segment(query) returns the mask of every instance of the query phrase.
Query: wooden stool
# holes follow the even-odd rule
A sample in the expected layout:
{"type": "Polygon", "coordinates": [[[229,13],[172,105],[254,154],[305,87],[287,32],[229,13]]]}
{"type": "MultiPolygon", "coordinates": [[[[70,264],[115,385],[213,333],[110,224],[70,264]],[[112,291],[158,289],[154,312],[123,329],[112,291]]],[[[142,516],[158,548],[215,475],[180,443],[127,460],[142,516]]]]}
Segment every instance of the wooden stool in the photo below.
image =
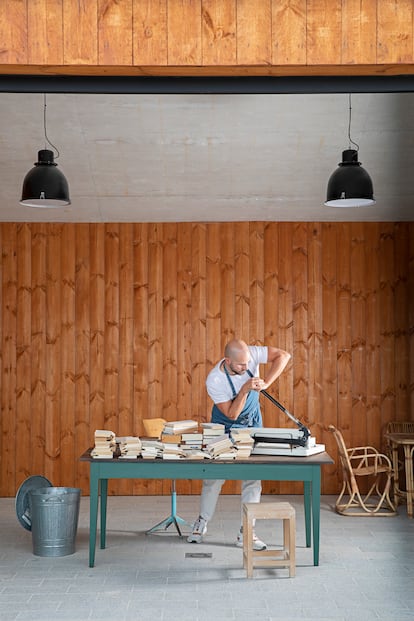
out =
{"type": "Polygon", "coordinates": [[[251,579],[253,572],[253,567],[289,567],[289,577],[295,577],[295,534],[296,530],[295,521],[295,509],[287,502],[270,502],[266,503],[243,503],[243,567],[247,569],[247,577],[251,579]],[[257,519],[275,519],[283,520],[283,550],[268,549],[261,551],[255,551],[253,548],[253,543],[254,521],[257,519]],[[259,562],[255,562],[257,558],[259,562]]]}

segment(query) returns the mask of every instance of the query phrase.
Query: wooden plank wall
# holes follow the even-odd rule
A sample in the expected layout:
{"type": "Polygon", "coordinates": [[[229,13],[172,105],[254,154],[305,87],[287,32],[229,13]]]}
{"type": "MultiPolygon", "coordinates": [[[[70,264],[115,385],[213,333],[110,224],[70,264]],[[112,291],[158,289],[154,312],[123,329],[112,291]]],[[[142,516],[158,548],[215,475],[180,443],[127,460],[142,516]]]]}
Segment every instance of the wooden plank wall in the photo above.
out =
{"type": "MultiPolygon", "coordinates": [[[[225,224],[73,224],[56,225],[0,224],[1,268],[1,466],[0,495],[14,495],[19,484],[30,474],[45,474],[57,485],[76,485],[88,492],[88,472],[76,459],[92,441],[94,428],[109,427],[119,434],[142,433],[142,418],[160,415],[170,419],[185,415],[205,420],[210,410],[203,381],[227,339],[237,334],[252,343],[275,343],[293,352],[293,361],[278,383],[275,394],[336,453],[325,427],[332,421],[344,430],[347,442],[381,444],[381,427],[389,420],[413,417],[414,355],[414,309],[409,292],[414,289],[413,224],[229,223],[225,224]]],[[[181,0],[3,0],[0,4],[0,73],[120,75],[125,74],[259,74],[312,75],[410,73],[414,71],[413,3],[409,0],[181,0]]],[[[162,493],[163,482],[126,482],[119,482],[117,493],[162,493]]],[[[323,493],[335,493],[338,485],[337,468],[324,471],[323,493]]],[[[286,421],[265,402],[265,424],[285,426],[286,421]]],[[[266,485],[268,490],[288,493],[297,489],[293,484],[266,485]]],[[[180,482],[180,492],[199,491],[198,483],[180,482]]],[[[235,492],[236,484],[227,483],[226,490],[235,492]]]]}
{"type": "MultiPolygon", "coordinates": [[[[242,337],[250,343],[279,345],[292,353],[292,363],[270,391],[336,454],[327,426],[332,422],[341,428],[348,443],[382,445],[382,428],[388,420],[414,420],[414,306],[411,294],[414,283],[414,223],[250,223],[112,224],[0,224],[1,270],[1,488],[1,496],[13,496],[20,483],[30,475],[43,474],[56,485],[79,486],[88,494],[88,469],[77,458],[92,443],[95,428],[109,428],[119,435],[143,434],[142,419],[154,417],[208,419],[211,407],[205,390],[204,379],[230,337],[242,337]]],[[[119,493],[168,493],[168,483],[122,481],[110,489],[119,493]]],[[[290,421],[267,400],[262,400],[266,426],[289,426],[290,421]]],[[[337,465],[323,470],[323,493],[334,493],[338,487],[337,465]]],[[[266,491],[296,492],[295,484],[266,484],[266,491]]],[[[181,482],[181,493],[199,492],[199,482],[181,482]]],[[[235,493],[238,483],[226,483],[226,490],[235,493]]]]}
{"type": "Polygon", "coordinates": [[[215,0],[3,0],[0,4],[0,63],[5,71],[8,65],[29,67],[42,73],[74,67],[77,73],[87,72],[88,67],[124,68],[143,67],[191,67],[200,70],[204,67],[226,68],[226,73],[231,73],[231,68],[258,66],[270,73],[272,67],[315,67],[322,73],[332,67],[338,72],[340,67],[351,66],[351,72],[357,72],[357,65],[401,65],[414,63],[413,34],[413,3],[408,0],[215,0]]]}

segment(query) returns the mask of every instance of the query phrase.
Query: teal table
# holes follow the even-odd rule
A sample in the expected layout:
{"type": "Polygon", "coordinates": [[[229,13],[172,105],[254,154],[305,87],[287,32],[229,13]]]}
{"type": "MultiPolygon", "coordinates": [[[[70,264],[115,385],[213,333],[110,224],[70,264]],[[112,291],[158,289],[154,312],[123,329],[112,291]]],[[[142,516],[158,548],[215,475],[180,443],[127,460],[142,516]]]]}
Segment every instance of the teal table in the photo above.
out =
{"type": "Polygon", "coordinates": [[[306,539],[306,546],[310,548],[313,534],[313,560],[315,566],[319,565],[320,507],[321,466],[334,463],[332,459],[326,452],[309,457],[252,456],[248,460],[226,461],[207,460],[199,461],[183,460],[171,461],[159,459],[147,460],[140,458],[131,461],[116,459],[92,459],[89,448],[80,458],[81,461],[88,462],[90,466],[90,522],[89,545],[89,566],[94,567],[97,530],[97,523],[99,503],[99,496],[101,501],[100,514],[100,549],[106,549],[106,539],[107,493],[109,479],[164,479],[177,480],[182,479],[191,480],[214,479],[239,480],[304,481],[304,504],[306,539]]]}

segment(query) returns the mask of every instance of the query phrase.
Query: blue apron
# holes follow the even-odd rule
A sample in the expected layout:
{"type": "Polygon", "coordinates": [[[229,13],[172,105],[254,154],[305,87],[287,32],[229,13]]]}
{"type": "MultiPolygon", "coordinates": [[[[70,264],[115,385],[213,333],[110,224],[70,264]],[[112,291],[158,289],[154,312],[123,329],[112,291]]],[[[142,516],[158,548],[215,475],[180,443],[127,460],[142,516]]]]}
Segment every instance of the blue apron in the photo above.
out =
{"type": "MultiPolygon", "coordinates": [[[[243,409],[236,420],[231,419],[224,415],[216,405],[214,404],[212,411],[211,422],[225,424],[225,432],[228,433],[231,428],[250,427],[262,427],[262,418],[259,401],[259,393],[256,391],[250,391],[247,396],[245,405],[243,409]]],[[[225,366],[224,369],[233,394],[233,400],[237,395],[234,386],[225,366]]],[[[253,378],[253,375],[248,368],[247,371],[248,375],[253,378]]]]}

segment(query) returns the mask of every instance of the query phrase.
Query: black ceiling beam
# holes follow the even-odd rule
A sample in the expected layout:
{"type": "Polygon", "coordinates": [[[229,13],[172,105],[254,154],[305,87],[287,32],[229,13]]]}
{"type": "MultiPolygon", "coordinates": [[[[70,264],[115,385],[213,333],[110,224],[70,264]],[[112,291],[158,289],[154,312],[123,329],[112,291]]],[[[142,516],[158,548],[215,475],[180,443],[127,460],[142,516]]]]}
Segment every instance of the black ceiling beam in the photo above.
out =
{"type": "Polygon", "coordinates": [[[414,92],[414,75],[372,76],[296,76],[289,77],[265,76],[212,76],[181,77],[159,76],[65,76],[0,75],[0,92],[31,93],[68,93],[91,94],[169,94],[286,94],[347,93],[414,92]]]}

